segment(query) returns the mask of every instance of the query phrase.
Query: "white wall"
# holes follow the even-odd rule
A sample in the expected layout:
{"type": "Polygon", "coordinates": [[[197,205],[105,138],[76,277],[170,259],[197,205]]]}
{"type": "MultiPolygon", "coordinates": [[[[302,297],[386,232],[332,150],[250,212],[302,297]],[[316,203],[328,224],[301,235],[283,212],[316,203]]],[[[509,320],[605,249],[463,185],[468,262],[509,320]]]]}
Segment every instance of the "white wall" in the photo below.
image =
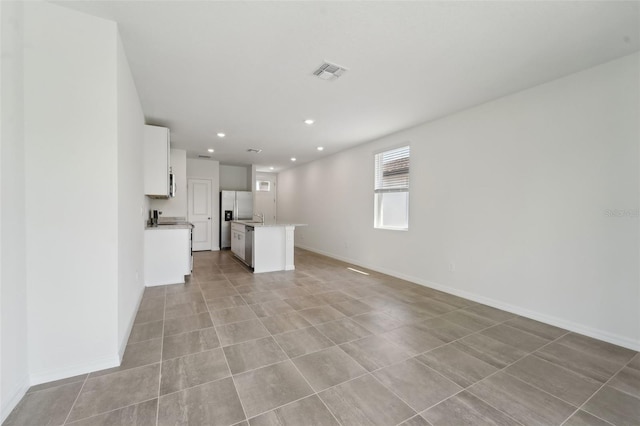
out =
{"type": "Polygon", "coordinates": [[[186,151],[179,149],[170,149],[170,165],[176,181],[176,196],[165,200],[161,199],[149,199],[149,203],[150,209],[156,209],[162,211],[162,217],[187,217],[187,189],[186,172],[187,166],[186,151]]]}
{"type": "Polygon", "coordinates": [[[25,240],[26,225],[25,218],[25,178],[24,155],[23,110],[23,66],[22,43],[23,19],[22,2],[0,2],[1,57],[0,68],[0,196],[0,291],[0,423],[5,419],[23,395],[28,385],[27,346],[27,318],[25,240]]]}
{"type": "Polygon", "coordinates": [[[372,142],[279,174],[278,220],[309,223],[295,232],[298,245],[395,275],[636,349],[640,349],[639,238],[638,217],[607,217],[606,209],[637,209],[639,189],[639,54],[635,54],[372,142]],[[408,232],[373,230],[373,152],[407,142],[411,143],[410,227],[408,232]],[[455,263],[455,272],[449,272],[450,261],[455,263]]]}
{"type": "Polygon", "coordinates": [[[241,166],[219,165],[220,172],[219,173],[220,190],[232,190],[251,191],[251,167],[241,166]]]}
{"type": "Polygon", "coordinates": [[[219,182],[220,170],[220,166],[218,161],[194,159],[187,159],[187,178],[209,179],[212,183],[212,242],[212,251],[219,250],[219,235],[220,217],[219,196],[220,186],[219,182]]]}
{"type": "Polygon", "coordinates": [[[144,288],[144,228],[148,203],[144,195],[143,156],[144,117],[137,92],[120,37],[118,35],[117,48],[118,150],[118,324],[119,355],[122,356],[144,288]]]}
{"type": "Polygon", "coordinates": [[[28,320],[28,355],[31,384],[42,382],[118,365],[118,247],[119,243],[118,142],[117,28],[115,23],[83,14],[45,2],[25,2],[25,79],[26,237],[28,320]]]}

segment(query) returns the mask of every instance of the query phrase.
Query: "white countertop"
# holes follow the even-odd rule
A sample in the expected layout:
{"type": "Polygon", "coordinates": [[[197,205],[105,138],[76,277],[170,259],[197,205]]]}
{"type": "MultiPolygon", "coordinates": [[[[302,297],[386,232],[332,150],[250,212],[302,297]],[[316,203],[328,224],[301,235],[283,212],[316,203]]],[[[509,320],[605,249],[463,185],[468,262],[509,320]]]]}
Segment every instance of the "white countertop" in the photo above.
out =
{"type": "Polygon", "coordinates": [[[266,223],[264,224],[258,221],[258,222],[247,220],[234,220],[236,221],[231,221],[233,222],[242,224],[247,225],[253,227],[276,227],[297,226],[307,226],[307,224],[295,223],[266,223]]]}
{"type": "Polygon", "coordinates": [[[182,223],[172,224],[160,224],[157,226],[147,226],[146,225],[145,230],[160,230],[181,229],[190,229],[194,227],[194,225],[188,222],[180,222],[182,223]]]}

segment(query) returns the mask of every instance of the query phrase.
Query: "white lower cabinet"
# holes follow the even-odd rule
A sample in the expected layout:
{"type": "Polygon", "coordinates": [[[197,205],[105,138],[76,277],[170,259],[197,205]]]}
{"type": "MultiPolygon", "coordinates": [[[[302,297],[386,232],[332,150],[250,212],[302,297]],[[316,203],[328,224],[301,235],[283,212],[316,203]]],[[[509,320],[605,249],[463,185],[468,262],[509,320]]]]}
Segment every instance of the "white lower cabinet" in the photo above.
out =
{"type": "Polygon", "coordinates": [[[191,229],[153,229],[151,230],[145,230],[144,246],[144,260],[145,286],[152,286],[181,283],[185,283],[185,276],[191,274],[191,229]]]}
{"type": "Polygon", "coordinates": [[[231,251],[238,257],[243,260],[245,260],[245,226],[241,224],[232,223],[231,236],[231,251]]]}

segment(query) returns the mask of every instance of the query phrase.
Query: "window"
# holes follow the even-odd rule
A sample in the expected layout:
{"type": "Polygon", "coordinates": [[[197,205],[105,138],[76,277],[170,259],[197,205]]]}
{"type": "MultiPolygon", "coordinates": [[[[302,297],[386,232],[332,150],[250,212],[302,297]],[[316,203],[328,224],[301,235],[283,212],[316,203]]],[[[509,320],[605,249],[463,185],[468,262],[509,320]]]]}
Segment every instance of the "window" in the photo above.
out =
{"type": "Polygon", "coordinates": [[[374,187],[375,199],[374,228],[408,230],[409,196],[409,177],[410,155],[410,146],[402,147],[382,152],[375,155],[375,183],[374,187]]]}

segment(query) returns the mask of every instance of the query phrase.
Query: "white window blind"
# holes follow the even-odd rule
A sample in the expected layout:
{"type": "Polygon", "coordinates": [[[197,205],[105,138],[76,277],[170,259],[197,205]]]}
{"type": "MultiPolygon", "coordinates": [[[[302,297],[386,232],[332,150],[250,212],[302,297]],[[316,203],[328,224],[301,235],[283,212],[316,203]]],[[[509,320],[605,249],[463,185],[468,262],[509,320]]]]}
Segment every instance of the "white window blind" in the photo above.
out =
{"type": "Polygon", "coordinates": [[[410,147],[409,146],[399,148],[382,152],[375,155],[375,193],[396,192],[406,192],[409,188],[410,147]]]}

